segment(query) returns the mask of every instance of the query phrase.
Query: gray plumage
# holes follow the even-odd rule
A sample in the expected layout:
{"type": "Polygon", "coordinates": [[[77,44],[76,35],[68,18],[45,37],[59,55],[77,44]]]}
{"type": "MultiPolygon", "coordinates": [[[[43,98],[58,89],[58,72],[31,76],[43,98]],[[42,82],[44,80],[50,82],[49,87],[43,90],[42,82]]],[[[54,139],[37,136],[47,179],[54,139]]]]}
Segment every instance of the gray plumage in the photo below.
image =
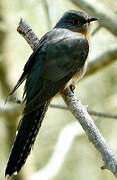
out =
{"type": "Polygon", "coordinates": [[[97,20],[96,18],[89,17],[86,13],[77,11],[67,11],[58,22],[54,28],[49,32],[44,35],[40,41],[39,47],[32,54],[24,67],[24,70],[18,82],[13,90],[10,95],[20,86],[22,82],[26,79],[24,94],[24,98],[25,106],[20,124],[8,162],[6,170],[5,175],[11,175],[15,172],[19,172],[19,171],[25,162],[31,150],[32,145],[33,145],[40,127],[49,103],[52,97],[58,93],[65,88],[66,84],[76,75],[78,79],[81,74],[82,74],[83,70],[89,50],[89,46],[88,42],[86,38],[86,34],[88,30],[89,23],[92,21],[97,20]]]}

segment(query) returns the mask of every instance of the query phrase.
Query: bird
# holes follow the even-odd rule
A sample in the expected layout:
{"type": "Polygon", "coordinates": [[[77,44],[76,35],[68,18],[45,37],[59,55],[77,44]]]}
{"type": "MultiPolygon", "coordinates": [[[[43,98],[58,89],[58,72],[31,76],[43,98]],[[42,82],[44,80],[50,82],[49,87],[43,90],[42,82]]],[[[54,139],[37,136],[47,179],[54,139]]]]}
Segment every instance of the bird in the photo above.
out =
{"type": "Polygon", "coordinates": [[[25,81],[24,91],[23,98],[24,107],[21,119],[19,123],[16,135],[9,158],[7,164],[5,172],[5,176],[10,176],[15,174],[19,172],[26,161],[28,156],[30,153],[35,141],[43,120],[48,107],[51,100],[55,95],[61,92],[70,85],[72,86],[73,83],[78,80],[83,76],[89,52],[89,40],[88,42],[89,27],[91,22],[98,20],[97,18],[90,16],[84,11],[68,10],[63,15],[58,21],[55,26],[40,39],[39,44],[35,51],[31,55],[26,63],[24,67],[23,72],[16,85],[10,94],[11,95],[15,92],[20,85],[25,81]]]}

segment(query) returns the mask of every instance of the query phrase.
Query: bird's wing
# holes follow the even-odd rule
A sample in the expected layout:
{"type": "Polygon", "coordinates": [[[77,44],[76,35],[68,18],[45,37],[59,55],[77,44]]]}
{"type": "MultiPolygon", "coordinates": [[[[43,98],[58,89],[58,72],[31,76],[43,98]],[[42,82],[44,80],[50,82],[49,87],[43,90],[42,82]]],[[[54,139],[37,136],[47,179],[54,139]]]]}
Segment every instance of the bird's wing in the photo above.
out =
{"type": "Polygon", "coordinates": [[[46,33],[41,39],[39,42],[39,45],[34,51],[29,58],[24,67],[23,72],[15,86],[11,92],[10,95],[12,95],[24,81],[26,79],[27,75],[30,71],[33,66],[34,63],[35,65],[35,62],[33,60],[37,53],[38,53],[45,42],[45,39],[47,39],[48,33],[46,33]]]}
{"type": "Polygon", "coordinates": [[[26,97],[26,102],[25,113],[28,113],[32,111],[37,108],[46,101],[54,96],[72,77],[76,71],[80,71],[80,70],[83,66],[87,57],[89,48],[87,40],[85,39],[74,37],[65,36],[65,37],[55,40],[57,39],[52,39],[45,44],[41,49],[39,53],[34,58],[35,63],[33,67],[27,77],[25,89],[26,97]]]}
{"type": "Polygon", "coordinates": [[[54,40],[52,36],[49,36],[49,39],[44,40],[45,42],[42,47],[35,52],[28,61],[24,68],[24,73],[21,77],[19,82],[21,83],[24,77],[26,76],[25,92],[26,96],[26,104],[24,112],[25,114],[23,115],[13,147],[11,153],[7,166],[5,174],[8,175],[12,175],[15,171],[19,171],[26,160],[29,154],[34,143],[35,139],[40,127],[49,102],[49,99],[57,93],[70,79],[73,76],[74,72],[82,67],[86,59],[88,52],[87,45],[87,41],[78,39],[77,41],[61,34],[59,39],[54,38],[54,40]]]}
{"type": "Polygon", "coordinates": [[[46,59],[44,65],[44,75],[46,80],[50,80],[54,82],[56,82],[62,79],[66,76],[75,71],[81,68],[84,64],[88,54],[89,48],[88,41],[85,39],[77,36],[71,35],[72,36],[63,37],[65,38],[58,40],[60,41],[47,43],[45,49],[46,55],[46,59]]]}

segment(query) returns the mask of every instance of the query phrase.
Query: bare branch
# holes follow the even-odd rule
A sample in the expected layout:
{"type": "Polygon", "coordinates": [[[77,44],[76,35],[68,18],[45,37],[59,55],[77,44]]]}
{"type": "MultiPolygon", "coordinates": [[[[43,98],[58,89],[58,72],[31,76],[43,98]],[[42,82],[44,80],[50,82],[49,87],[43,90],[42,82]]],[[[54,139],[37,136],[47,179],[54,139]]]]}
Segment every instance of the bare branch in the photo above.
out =
{"type": "Polygon", "coordinates": [[[2,114],[13,113],[17,113],[21,111],[21,105],[15,104],[16,103],[7,102],[7,104],[5,104],[5,101],[0,101],[0,116],[2,114]]]}
{"type": "Polygon", "coordinates": [[[113,35],[117,36],[117,18],[116,14],[114,14],[112,10],[108,6],[104,5],[104,3],[103,2],[95,1],[95,3],[92,3],[92,1],[82,0],[69,0],[72,2],[82,9],[84,10],[88,10],[87,11],[90,15],[95,16],[99,18],[99,22],[101,26],[103,26],[109,30],[113,35]]]}
{"type": "Polygon", "coordinates": [[[106,51],[99,56],[94,59],[93,59],[89,62],[85,76],[86,77],[93,74],[98,71],[104,68],[113,63],[117,60],[117,47],[112,47],[114,48],[111,48],[106,51]]]}
{"type": "MultiPolygon", "coordinates": [[[[87,109],[88,113],[93,116],[101,117],[102,118],[103,117],[104,118],[117,119],[117,115],[111,114],[109,113],[99,112],[87,109]]],[[[55,104],[50,104],[50,106],[48,107],[55,108],[56,108],[64,110],[69,110],[67,106],[63,105],[55,104]]]]}
{"type": "Polygon", "coordinates": [[[17,28],[17,30],[24,38],[30,46],[32,50],[33,49],[34,50],[38,47],[39,41],[38,36],[37,38],[36,34],[33,33],[33,31],[29,25],[21,18],[19,24],[17,28]]]}
{"type": "Polygon", "coordinates": [[[41,1],[43,6],[46,17],[47,21],[48,29],[52,28],[51,27],[51,20],[50,16],[49,9],[48,1],[47,0],[43,0],[41,1]]]}
{"type": "Polygon", "coordinates": [[[101,27],[99,23],[96,28],[95,28],[91,34],[93,36],[99,31],[101,27]]]}
{"type": "Polygon", "coordinates": [[[106,169],[107,169],[114,173],[113,174],[117,177],[117,157],[110,147],[107,144],[105,140],[94,123],[92,119],[87,112],[87,110],[81,103],[78,99],[75,99],[74,94],[67,88],[62,95],[65,102],[68,107],[72,113],[77,119],[83,128],[87,135],[89,140],[101,154],[104,164],[103,168],[106,169]]]}
{"type": "MultiPolygon", "coordinates": [[[[11,100],[5,104],[5,99],[4,101],[0,101],[0,114],[10,113],[14,113],[18,112],[17,113],[21,111],[22,109],[22,101],[18,100],[13,97],[13,99],[9,99],[11,100]]],[[[92,110],[87,109],[88,113],[93,116],[104,118],[115,119],[117,119],[117,115],[115,114],[107,113],[103,112],[99,112],[92,110]]],[[[67,111],[69,110],[67,106],[63,105],[55,104],[50,104],[49,107],[52,108],[64,110],[68,110],[67,111]]]]}
{"type": "Polygon", "coordinates": [[[84,134],[84,132],[82,128],[78,122],[76,125],[76,122],[72,122],[72,123],[67,124],[60,133],[57,141],[55,145],[54,150],[50,158],[47,163],[43,168],[36,172],[31,176],[31,179],[29,177],[29,180],[48,180],[54,179],[61,169],[65,159],[68,154],[72,144],[75,139],[75,138],[79,137],[84,134]],[[64,145],[65,143],[66,141],[66,145],[64,145]]]}
{"type": "MultiPolygon", "coordinates": [[[[105,141],[105,140],[95,125],[93,121],[87,112],[86,108],[83,107],[79,101],[75,99],[74,95],[70,90],[68,87],[63,93],[62,91],[62,96],[65,102],[70,110],[73,114],[79,121],[81,125],[85,131],[89,139],[94,145],[99,152],[101,153],[104,164],[103,169],[107,169],[110,170],[117,178],[117,158],[113,151],[112,150],[107,144],[105,141]]],[[[22,27],[24,26],[23,30],[24,29],[28,29],[29,32],[29,26],[26,24],[24,22],[24,25],[22,20],[22,23],[19,24],[22,25],[18,27],[18,31],[22,32],[22,27]]],[[[33,43],[35,38],[33,39],[33,36],[32,39],[34,40],[27,41],[31,47],[36,47],[32,45],[34,44],[33,43]]],[[[27,33],[23,33],[23,37],[27,36],[27,33]]],[[[35,34],[34,33],[34,38],[35,36],[35,34]]],[[[38,39],[37,36],[36,39],[38,39]]],[[[28,39],[26,38],[25,38],[26,40],[28,39]]],[[[32,34],[33,35],[33,31],[32,34]]]]}

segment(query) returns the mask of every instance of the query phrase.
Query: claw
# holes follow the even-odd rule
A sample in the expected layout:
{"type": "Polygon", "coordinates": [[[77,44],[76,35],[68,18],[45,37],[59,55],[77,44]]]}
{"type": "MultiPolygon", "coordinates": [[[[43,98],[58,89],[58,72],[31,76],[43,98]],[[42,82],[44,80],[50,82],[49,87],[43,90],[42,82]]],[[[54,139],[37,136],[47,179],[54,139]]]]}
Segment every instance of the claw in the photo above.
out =
{"type": "Polygon", "coordinates": [[[70,87],[70,91],[71,89],[72,93],[74,93],[75,87],[75,85],[71,84],[70,87]]]}

